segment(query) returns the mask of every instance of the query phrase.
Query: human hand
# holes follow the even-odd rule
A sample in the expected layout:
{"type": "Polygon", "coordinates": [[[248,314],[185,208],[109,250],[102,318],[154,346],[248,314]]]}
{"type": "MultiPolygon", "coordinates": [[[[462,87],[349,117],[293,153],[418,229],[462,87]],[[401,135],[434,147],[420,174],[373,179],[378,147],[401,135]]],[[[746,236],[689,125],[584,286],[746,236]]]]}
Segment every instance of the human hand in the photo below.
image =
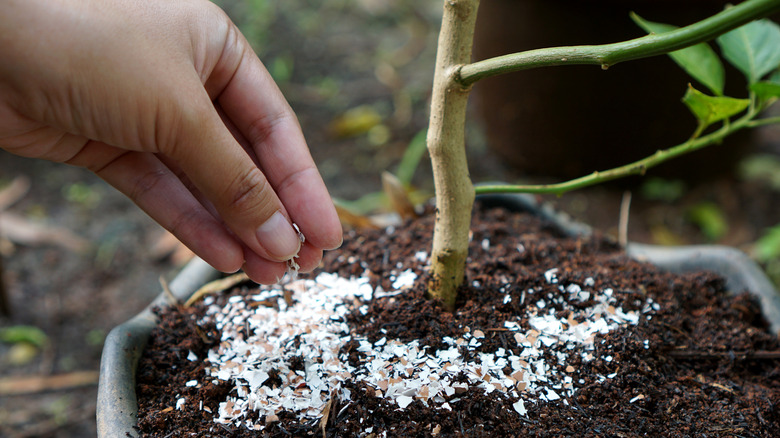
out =
{"type": "Polygon", "coordinates": [[[117,188],[212,266],[228,273],[243,267],[252,280],[263,283],[276,282],[286,271],[286,261],[294,256],[303,271],[315,268],[325,250],[341,244],[341,227],[330,198],[311,157],[293,111],[241,33],[219,8],[205,0],[151,0],[142,2],[127,0],[4,0],[0,22],[0,147],[13,153],[86,167],[117,188]],[[290,222],[296,223],[307,240],[302,245],[290,222]]]}

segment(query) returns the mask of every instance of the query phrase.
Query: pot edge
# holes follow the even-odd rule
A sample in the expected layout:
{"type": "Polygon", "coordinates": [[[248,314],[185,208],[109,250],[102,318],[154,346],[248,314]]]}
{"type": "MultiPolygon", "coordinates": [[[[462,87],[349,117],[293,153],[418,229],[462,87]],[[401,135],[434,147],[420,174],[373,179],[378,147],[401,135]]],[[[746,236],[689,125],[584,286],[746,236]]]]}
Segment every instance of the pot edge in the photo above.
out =
{"type": "MultiPolygon", "coordinates": [[[[119,437],[136,437],[137,401],[135,391],[135,375],[139,359],[153,328],[158,321],[151,310],[156,306],[169,304],[169,297],[163,292],[136,316],[111,330],[106,338],[101,358],[96,414],[98,438],[119,437]],[[130,381],[131,385],[123,384],[130,381]]],[[[169,285],[170,291],[177,300],[184,301],[205,283],[217,277],[220,273],[202,260],[196,257],[186,265],[169,285]]]]}

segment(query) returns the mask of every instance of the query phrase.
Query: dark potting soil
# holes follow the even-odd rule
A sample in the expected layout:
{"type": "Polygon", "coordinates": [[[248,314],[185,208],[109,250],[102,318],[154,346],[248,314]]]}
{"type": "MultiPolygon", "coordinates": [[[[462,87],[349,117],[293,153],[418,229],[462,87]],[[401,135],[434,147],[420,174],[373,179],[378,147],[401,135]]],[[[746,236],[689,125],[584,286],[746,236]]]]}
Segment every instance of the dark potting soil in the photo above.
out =
{"type": "MultiPolygon", "coordinates": [[[[592,361],[573,359],[569,368],[579,383],[573,395],[542,403],[526,403],[527,413],[521,416],[511,404],[518,399],[472,387],[447,399],[452,410],[435,409],[416,399],[405,409],[375,394],[375,389],[364,383],[345,383],[352,400],[331,405],[323,434],[320,421],[299,421],[294,414],[283,412],[261,432],[216,423],[203,406],[215,412],[234,387],[204,379],[206,363],[187,359],[191,352],[202,358],[221,339],[215,328],[196,323],[204,316],[205,306],[175,307],[160,311],[161,323],[153,333],[139,365],[137,389],[139,403],[138,428],[142,437],[284,437],[295,436],[358,437],[463,437],[568,436],[628,437],[651,436],[686,437],[780,437],[780,341],[769,332],[756,301],[746,294],[733,295],[726,291],[724,281],[712,272],[676,276],[627,258],[618,246],[601,237],[566,238],[551,225],[530,215],[491,210],[475,214],[467,277],[454,313],[447,313],[425,297],[425,272],[417,254],[429,246],[432,218],[411,221],[389,233],[384,230],[349,232],[342,249],[326,254],[322,269],[346,276],[360,276],[369,268],[373,285],[392,291],[390,273],[400,265],[418,270],[416,285],[401,295],[369,302],[367,313],[353,312],[348,318],[352,331],[374,342],[384,337],[407,342],[416,339],[433,351],[443,347],[441,339],[479,330],[484,333],[479,351],[494,351],[500,348],[519,354],[523,347],[512,341],[503,323],[520,315],[531,300],[518,299],[529,288],[555,295],[559,289],[544,281],[546,271],[557,268],[558,284],[595,282],[593,289],[614,288],[619,305],[626,310],[635,309],[650,298],[659,305],[652,318],[597,336],[592,361]],[[177,399],[184,396],[193,401],[177,410],[177,399]],[[195,386],[185,386],[191,380],[210,382],[195,386]]],[[[231,295],[252,293],[253,288],[247,285],[219,295],[216,302],[225,302],[231,295]]],[[[362,361],[356,345],[347,344],[342,350],[350,362],[362,361]]],[[[587,302],[568,304],[586,306],[587,302]]]]}

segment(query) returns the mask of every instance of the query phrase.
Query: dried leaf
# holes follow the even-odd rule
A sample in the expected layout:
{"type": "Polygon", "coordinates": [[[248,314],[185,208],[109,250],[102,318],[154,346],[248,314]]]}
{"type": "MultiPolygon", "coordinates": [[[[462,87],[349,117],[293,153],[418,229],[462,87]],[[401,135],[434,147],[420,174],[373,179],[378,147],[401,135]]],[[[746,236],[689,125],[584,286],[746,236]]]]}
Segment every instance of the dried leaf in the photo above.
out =
{"type": "Polygon", "coordinates": [[[220,292],[228,289],[242,282],[249,280],[249,277],[243,272],[207,283],[199,289],[185,302],[184,306],[189,307],[203,297],[210,294],[220,292]]]}
{"type": "Polygon", "coordinates": [[[686,244],[686,239],[682,236],[677,234],[664,224],[658,224],[651,226],[650,231],[652,238],[652,242],[658,245],[673,246],[677,246],[686,244]]]}
{"type": "Polygon", "coordinates": [[[26,343],[18,343],[10,346],[2,358],[2,363],[15,367],[24,366],[29,364],[40,354],[40,349],[32,344],[26,343]]]}
{"type": "Polygon", "coordinates": [[[336,204],[336,209],[340,222],[345,226],[351,228],[358,228],[377,229],[380,227],[374,223],[372,219],[367,216],[356,214],[336,204]]]}
{"type": "Polygon", "coordinates": [[[383,189],[385,193],[390,201],[394,211],[403,219],[415,218],[417,215],[413,205],[408,196],[407,192],[398,178],[388,172],[383,172],[382,177],[383,189]]]}
{"type": "Polygon", "coordinates": [[[337,390],[334,389],[331,394],[330,398],[324,407],[321,415],[322,415],[319,425],[322,432],[323,438],[326,438],[326,429],[329,418],[337,397],[337,390]]]}
{"type": "Polygon", "coordinates": [[[349,110],[331,122],[329,127],[331,134],[337,138],[346,138],[361,135],[366,133],[382,122],[382,118],[374,108],[368,105],[364,105],[349,110]]]}

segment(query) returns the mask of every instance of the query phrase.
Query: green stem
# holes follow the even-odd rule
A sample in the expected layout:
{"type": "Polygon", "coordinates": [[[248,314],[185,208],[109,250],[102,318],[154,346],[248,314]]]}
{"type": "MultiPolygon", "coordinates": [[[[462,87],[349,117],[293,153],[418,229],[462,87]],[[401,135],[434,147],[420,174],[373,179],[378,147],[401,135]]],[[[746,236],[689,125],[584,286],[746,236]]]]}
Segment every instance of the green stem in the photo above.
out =
{"type": "Polygon", "coordinates": [[[778,117],[771,117],[762,119],[752,120],[746,123],[744,127],[751,128],[780,123],[780,116],[778,117]]]}
{"type": "Polygon", "coordinates": [[[477,194],[502,193],[519,193],[552,194],[561,195],[565,193],[627,176],[643,174],[649,169],[669,160],[718,142],[730,134],[749,126],[757,126],[756,122],[772,120],[780,123],[780,117],[768,119],[752,120],[756,115],[756,110],[748,112],[742,117],[730,124],[726,124],[718,130],[702,137],[693,138],[681,144],[665,150],[660,150],[648,157],[625,165],[604,171],[597,171],[585,176],[564,182],[553,184],[531,185],[480,185],[474,188],[477,194]]]}
{"type": "Polygon", "coordinates": [[[539,67],[578,64],[599,65],[605,69],[620,62],[664,54],[706,41],[756,19],[762,18],[780,10],[780,0],[748,0],[736,6],[731,7],[713,16],[689,26],[660,34],[653,34],[623,42],[601,45],[559,47],[533,50],[501,56],[461,66],[458,81],[465,86],[469,86],[481,79],[505,73],[539,67]]]}

